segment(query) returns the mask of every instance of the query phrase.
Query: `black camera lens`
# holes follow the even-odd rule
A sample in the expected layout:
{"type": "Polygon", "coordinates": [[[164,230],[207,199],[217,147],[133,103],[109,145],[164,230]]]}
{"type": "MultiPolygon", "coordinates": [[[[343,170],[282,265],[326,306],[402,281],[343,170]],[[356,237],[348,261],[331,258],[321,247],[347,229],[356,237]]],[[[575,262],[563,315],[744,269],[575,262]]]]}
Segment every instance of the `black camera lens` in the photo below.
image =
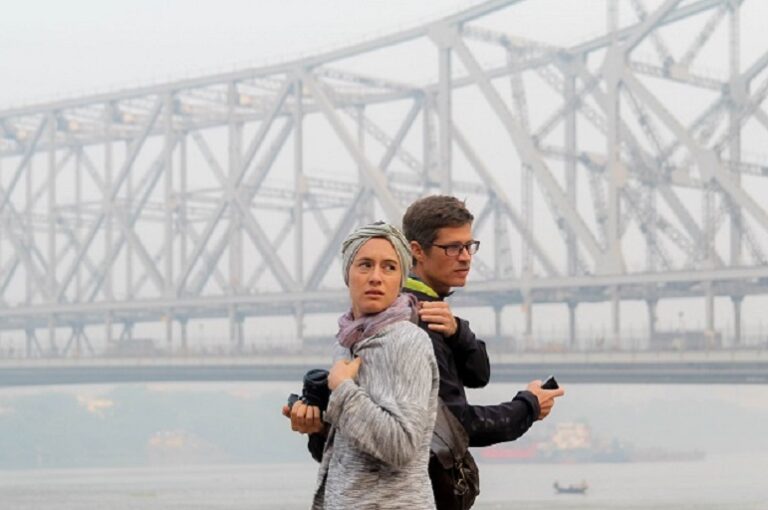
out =
{"type": "Polygon", "coordinates": [[[312,369],[305,374],[302,395],[304,401],[309,405],[313,405],[319,407],[323,412],[327,407],[328,402],[330,395],[330,390],[328,387],[328,371],[323,369],[312,369]]]}
{"type": "Polygon", "coordinates": [[[290,394],[287,401],[287,404],[290,410],[296,401],[300,400],[308,405],[318,407],[321,411],[325,411],[327,407],[330,394],[330,390],[328,387],[328,371],[323,369],[311,369],[304,375],[302,392],[301,396],[294,394],[290,394]]]}

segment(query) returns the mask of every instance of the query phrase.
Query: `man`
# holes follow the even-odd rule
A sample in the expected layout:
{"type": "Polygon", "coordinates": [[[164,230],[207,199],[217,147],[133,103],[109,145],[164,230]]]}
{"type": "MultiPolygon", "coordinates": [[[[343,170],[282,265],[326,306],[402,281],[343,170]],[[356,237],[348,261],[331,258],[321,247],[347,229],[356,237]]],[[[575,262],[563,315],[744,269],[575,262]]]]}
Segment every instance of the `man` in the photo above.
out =
{"type": "Polygon", "coordinates": [[[476,388],[485,386],[490,380],[490,366],[484,342],[476,338],[467,321],[454,316],[449,305],[443,300],[450,295],[452,288],[465,286],[472,260],[481,243],[472,236],[473,216],[466,208],[464,203],[452,196],[429,196],[414,202],[403,216],[403,231],[411,246],[414,262],[411,278],[406,283],[405,290],[415,295],[420,301],[420,326],[428,332],[432,341],[440,373],[439,396],[464,427],[469,437],[469,446],[484,446],[516,439],[526,432],[536,420],[543,419],[551,412],[555,398],[564,394],[563,389],[547,390],[541,388],[541,380],[532,381],[511,400],[494,405],[482,406],[471,405],[467,402],[464,387],[476,388]]]}

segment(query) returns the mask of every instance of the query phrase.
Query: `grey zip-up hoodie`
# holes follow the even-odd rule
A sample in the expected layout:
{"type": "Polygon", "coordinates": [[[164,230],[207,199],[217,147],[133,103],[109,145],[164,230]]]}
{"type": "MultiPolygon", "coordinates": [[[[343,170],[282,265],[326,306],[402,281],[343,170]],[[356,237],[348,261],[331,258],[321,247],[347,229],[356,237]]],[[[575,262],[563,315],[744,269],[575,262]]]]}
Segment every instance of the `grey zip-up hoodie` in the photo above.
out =
{"type": "Polygon", "coordinates": [[[427,334],[411,322],[403,321],[392,324],[379,333],[357,343],[352,352],[338,345],[334,359],[351,359],[353,355],[361,357],[362,362],[356,381],[346,380],[332,392],[324,419],[331,424],[318,476],[318,483],[312,510],[435,509],[428,469],[429,450],[436,415],[439,374],[431,342],[427,334]]]}

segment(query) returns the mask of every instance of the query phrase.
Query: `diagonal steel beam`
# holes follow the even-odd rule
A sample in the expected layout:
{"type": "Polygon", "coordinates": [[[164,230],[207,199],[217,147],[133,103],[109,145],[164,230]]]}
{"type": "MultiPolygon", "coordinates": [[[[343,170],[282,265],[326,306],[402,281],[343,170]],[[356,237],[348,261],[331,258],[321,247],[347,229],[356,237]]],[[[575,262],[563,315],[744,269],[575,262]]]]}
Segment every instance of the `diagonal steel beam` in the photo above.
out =
{"type": "Polygon", "coordinates": [[[626,69],[623,75],[625,83],[642,99],[678,138],[682,140],[697,162],[700,171],[705,179],[714,179],[719,185],[737,204],[745,209],[768,231],[768,213],[745,191],[734,181],[732,176],[724,170],[714,151],[701,147],[689,134],[680,123],[636,77],[626,69]]]}
{"type": "MultiPolygon", "coordinates": [[[[92,301],[105,282],[109,266],[114,263],[124,244],[126,239],[133,249],[138,251],[146,270],[153,274],[153,281],[161,292],[163,291],[162,278],[156,268],[156,264],[150,258],[146,250],[135,235],[134,228],[149,197],[163,172],[165,161],[165,154],[163,149],[155,159],[148,172],[152,177],[146,183],[144,190],[139,199],[138,205],[131,216],[130,212],[127,219],[120,215],[115,215],[123,233],[112,245],[110,252],[112,256],[111,260],[104,260],[97,275],[88,282],[86,289],[93,283],[94,287],[90,292],[88,301],[92,301]]],[[[178,139],[176,136],[173,141],[173,147],[178,139]]]]}
{"type": "MultiPolygon", "coordinates": [[[[224,190],[225,199],[231,204],[235,205],[240,212],[242,224],[249,236],[268,264],[284,290],[290,290],[295,289],[297,284],[293,279],[280,258],[273,249],[266,234],[253,216],[251,208],[239,192],[225,175],[223,170],[212,154],[208,151],[209,155],[208,160],[211,171],[220,182],[224,190]]],[[[203,147],[208,147],[204,143],[203,147]]]]}
{"type": "MultiPolygon", "coordinates": [[[[233,181],[234,188],[239,187],[247,172],[253,158],[265,139],[276,118],[281,111],[291,87],[292,81],[286,79],[272,104],[266,117],[260,125],[257,133],[250,144],[244,156],[239,170],[233,181]]],[[[201,254],[207,245],[223,214],[230,204],[226,197],[221,197],[214,212],[209,219],[201,235],[201,241],[196,244],[186,265],[180,273],[176,288],[177,295],[182,292],[195,265],[200,259],[201,254]]],[[[193,138],[211,167],[211,152],[201,135],[196,131],[192,131],[193,138]]],[[[261,173],[265,177],[271,165],[260,166],[261,173]]],[[[284,126],[283,134],[288,137],[284,126]]],[[[218,257],[214,255],[214,260],[218,261],[218,257]]]]}
{"type": "Polygon", "coordinates": [[[744,83],[748,84],[761,72],[768,66],[768,49],[742,74],[741,78],[744,82],[744,83]]]}
{"type": "Polygon", "coordinates": [[[682,0],[668,0],[648,16],[637,26],[633,29],[628,39],[624,42],[623,47],[624,55],[627,56],[674,10],[682,0]]]}
{"type": "Polygon", "coordinates": [[[688,47],[688,49],[678,63],[681,67],[688,68],[714,32],[717,26],[723,18],[727,10],[728,2],[723,2],[713,13],[697,36],[688,47]]]}
{"type": "MultiPolygon", "coordinates": [[[[287,220],[275,238],[271,243],[274,251],[279,250],[291,230],[292,224],[291,217],[287,220]]],[[[265,270],[269,267],[265,260],[263,261],[253,272],[245,287],[246,292],[250,291],[254,287],[265,270]]]]}
{"type": "Polygon", "coordinates": [[[605,256],[594,235],[586,225],[578,212],[569,202],[562,189],[544,162],[530,137],[518,124],[497,91],[482,70],[479,64],[459,37],[453,40],[452,47],[470,74],[497,116],[501,121],[511,138],[522,160],[531,167],[542,186],[552,197],[554,204],[565,219],[569,227],[590,254],[597,269],[603,267],[602,262],[605,256]]]}
{"type": "Polygon", "coordinates": [[[384,210],[386,216],[393,225],[400,225],[402,212],[402,207],[395,199],[388,187],[383,173],[372,165],[359,148],[334,109],[332,103],[313,76],[307,72],[302,72],[302,79],[310,88],[324,115],[347,150],[362,170],[384,210]]]}
{"type": "Polygon", "coordinates": [[[454,123],[453,128],[453,134],[460,148],[487,188],[489,192],[493,194],[522,237],[536,256],[549,276],[555,276],[560,274],[555,265],[550,259],[531,231],[526,228],[525,221],[518,214],[501,186],[489,171],[469,144],[466,138],[454,123]]]}
{"type": "MultiPolygon", "coordinates": [[[[701,248],[704,244],[704,236],[699,226],[673,189],[666,180],[656,178],[655,184],[662,197],[672,210],[697,246],[701,248]]],[[[642,167],[655,168],[655,164],[652,157],[646,153],[634,138],[630,129],[622,123],[621,136],[630,149],[640,160],[642,167]]],[[[605,94],[600,87],[590,88],[589,92],[604,112],[607,110],[605,94]]],[[[596,78],[582,65],[578,70],[584,82],[590,82],[596,78]]],[[[722,260],[717,255],[716,262],[722,266],[722,260]]],[[[592,117],[586,117],[592,122],[592,117]]],[[[599,124],[594,125],[600,129],[599,124]]]]}
{"type": "Polygon", "coordinates": [[[235,182],[235,188],[239,185],[246,173],[257,152],[262,145],[274,121],[281,112],[293,85],[293,81],[286,78],[265,117],[262,121],[256,134],[255,134],[242,158],[240,167],[235,182]]]}
{"type": "MultiPolygon", "coordinates": [[[[46,298],[50,298],[50,294],[46,279],[42,276],[47,270],[43,263],[43,271],[39,270],[32,257],[36,248],[33,243],[30,247],[25,240],[16,235],[8,220],[12,220],[14,224],[21,225],[25,224],[16,211],[9,202],[8,206],[11,213],[5,220],[3,227],[5,234],[12,244],[16,253],[21,260],[36,286],[33,292],[37,291],[46,298]]],[[[41,255],[38,252],[38,260],[43,260],[41,255]]],[[[2,192],[0,189],[0,196],[2,192]]]]}
{"type": "MultiPolygon", "coordinates": [[[[665,44],[658,31],[651,33],[651,37],[657,53],[661,62],[667,63],[673,60],[667,45],[665,44]]],[[[631,0],[632,5],[638,17],[642,22],[647,18],[648,14],[644,4],[639,0],[631,0]]]]}
{"type": "MultiPolygon", "coordinates": [[[[283,147],[292,129],[292,122],[289,117],[280,132],[271,145],[269,149],[250,176],[247,182],[238,189],[238,193],[243,193],[245,202],[250,203],[283,147]]],[[[228,238],[224,235],[219,240],[217,244],[210,253],[210,260],[203,265],[189,286],[188,291],[190,295],[197,295],[201,292],[211,275],[212,271],[228,245],[228,238]]],[[[186,284],[186,280],[181,280],[177,283],[180,294],[186,284]]],[[[196,262],[196,259],[190,258],[188,263],[190,273],[196,262]]],[[[205,239],[205,233],[201,235],[201,239],[205,239]]],[[[209,164],[217,164],[213,158],[214,163],[209,162],[209,164]]],[[[208,222],[206,229],[212,224],[208,222]]],[[[227,203],[226,198],[220,199],[227,203]]],[[[202,241],[197,241],[198,246],[202,241]]],[[[206,145],[203,139],[203,147],[206,145]]],[[[209,235],[213,232],[211,228],[209,235]]]]}
{"type": "MultiPolygon", "coordinates": [[[[133,140],[125,160],[109,194],[107,198],[110,202],[114,202],[128,174],[131,170],[140,150],[150,133],[159,115],[164,103],[164,97],[159,97],[156,101],[154,106],[139,136],[133,140]]],[[[60,300],[64,295],[77,270],[80,260],[89,248],[106,217],[105,211],[102,211],[86,236],[81,248],[63,279],[60,285],[57,300],[60,300]]]]}
{"type": "Polygon", "coordinates": [[[20,261],[18,255],[14,254],[13,258],[0,270],[0,298],[4,295],[6,290],[8,286],[12,280],[15,272],[19,265],[20,261]]]}
{"type": "MultiPolygon", "coordinates": [[[[315,290],[327,273],[333,259],[337,254],[344,237],[350,230],[356,217],[359,205],[365,203],[372,194],[370,188],[363,188],[359,189],[333,232],[316,262],[306,284],[306,289],[315,290]]],[[[413,125],[415,120],[423,105],[423,100],[419,97],[414,102],[395,135],[388,145],[386,150],[379,163],[378,168],[385,174],[390,164],[399,151],[400,146],[413,125]]]]}
{"type": "MultiPolygon", "coordinates": [[[[77,252],[80,248],[80,244],[76,234],[69,224],[63,218],[59,217],[57,224],[61,227],[64,234],[69,241],[62,251],[58,256],[58,260],[63,260],[67,253],[73,249],[77,252]]],[[[97,274],[97,269],[90,258],[86,254],[82,260],[83,265],[87,268],[92,275],[97,274]]]]}
{"type": "Polygon", "coordinates": [[[48,116],[43,116],[28,144],[27,144],[22,158],[17,166],[16,171],[7,188],[0,198],[0,214],[9,202],[12,194],[20,178],[36,150],[37,145],[46,125],[48,121],[48,116]]]}

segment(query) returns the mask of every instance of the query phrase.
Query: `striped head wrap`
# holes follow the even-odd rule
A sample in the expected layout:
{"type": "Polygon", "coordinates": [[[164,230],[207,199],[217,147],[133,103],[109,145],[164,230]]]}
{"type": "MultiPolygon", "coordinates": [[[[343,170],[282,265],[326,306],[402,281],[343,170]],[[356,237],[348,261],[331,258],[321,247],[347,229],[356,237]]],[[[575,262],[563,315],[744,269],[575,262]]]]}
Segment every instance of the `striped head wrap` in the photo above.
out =
{"type": "Polygon", "coordinates": [[[353,231],[345,240],[342,245],[342,267],[345,284],[349,285],[349,270],[354,259],[360,248],[369,240],[373,238],[383,238],[388,240],[394,248],[400,264],[401,272],[401,287],[404,286],[411,268],[412,262],[412,257],[408,241],[400,231],[395,227],[382,221],[360,227],[353,231]]]}

